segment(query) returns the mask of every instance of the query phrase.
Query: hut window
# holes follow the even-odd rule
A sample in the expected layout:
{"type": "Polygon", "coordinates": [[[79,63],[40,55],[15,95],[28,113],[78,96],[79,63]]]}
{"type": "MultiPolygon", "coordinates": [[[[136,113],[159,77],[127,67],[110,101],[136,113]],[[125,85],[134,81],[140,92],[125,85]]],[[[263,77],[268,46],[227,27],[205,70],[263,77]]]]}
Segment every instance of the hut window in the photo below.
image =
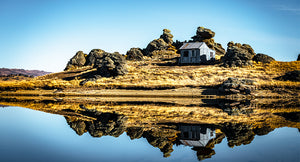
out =
{"type": "Polygon", "coordinates": [[[210,52],[210,58],[213,58],[213,52],[210,52]]]}
{"type": "Polygon", "coordinates": [[[184,57],[188,57],[189,52],[188,51],[184,51],[183,56],[184,57]]]}

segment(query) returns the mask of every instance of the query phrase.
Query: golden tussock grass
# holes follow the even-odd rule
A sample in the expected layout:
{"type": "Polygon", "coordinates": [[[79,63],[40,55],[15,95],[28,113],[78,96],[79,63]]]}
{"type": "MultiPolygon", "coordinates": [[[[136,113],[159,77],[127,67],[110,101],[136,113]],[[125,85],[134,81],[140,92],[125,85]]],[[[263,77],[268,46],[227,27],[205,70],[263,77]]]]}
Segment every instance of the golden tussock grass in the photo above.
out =
{"type": "Polygon", "coordinates": [[[128,61],[127,67],[128,71],[126,75],[108,78],[101,78],[96,81],[90,81],[81,86],[78,84],[84,80],[79,77],[87,70],[92,71],[96,69],[78,69],[75,71],[57,73],[44,76],[25,81],[0,81],[0,89],[4,90],[7,89],[26,89],[45,88],[43,89],[74,88],[82,87],[89,88],[97,88],[102,89],[106,88],[110,89],[117,88],[147,88],[151,89],[170,88],[175,88],[189,86],[193,87],[208,86],[215,86],[220,84],[231,77],[250,79],[254,80],[255,84],[258,88],[271,87],[289,88],[300,87],[300,82],[282,81],[275,80],[274,78],[285,74],[286,72],[300,69],[300,61],[284,62],[275,61],[269,64],[254,63],[253,66],[238,68],[240,67],[232,68],[221,67],[218,65],[206,65],[184,66],[161,66],[157,65],[150,59],[143,61],[128,61]],[[68,76],[76,76],[80,76],[70,81],[63,80],[62,78],[68,76]]]}

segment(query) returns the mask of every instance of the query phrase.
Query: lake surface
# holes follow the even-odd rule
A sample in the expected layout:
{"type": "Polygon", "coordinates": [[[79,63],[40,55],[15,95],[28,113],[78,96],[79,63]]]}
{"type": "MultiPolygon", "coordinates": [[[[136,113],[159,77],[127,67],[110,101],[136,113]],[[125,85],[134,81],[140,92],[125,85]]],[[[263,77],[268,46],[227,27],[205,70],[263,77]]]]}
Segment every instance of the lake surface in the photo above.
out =
{"type": "MultiPolygon", "coordinates": [[[[138,124],[128,116],[114,111],[110,112],[100,112],[95,110],[87,112],[83,111],[79,113],[83,116],[73,114],[79,110],[64,109],[64,116],[59,110],[52,112],[33,110],[32,108],[10,107],[0,107],[0,141],[1,145],[0,150],[0,161],[68,161],[72,162],[81,161],[197,161],[201,160],[206,161],[234,161],[259,162],[263,161],[278,162],[300,162],[300,147],[299,116],[299,112],[285,113],[276,113],[280,115],[276,121],[277,126],[264,125],[264,123],[257,127],[253,124],[229,122],[215,124],[199,122],[188,123],[176,122],[172,123],[168,122],[157,123],[147,127],[148,123],[143,120],[138,124]],[[286,120],[287,122],[278,121],[279,119],[286,120]]],[[[32,102],[31,107],[35,107],[32,102]]],[[[172,120],[177,121],[180,119],[173,119],[172,120]]]]}

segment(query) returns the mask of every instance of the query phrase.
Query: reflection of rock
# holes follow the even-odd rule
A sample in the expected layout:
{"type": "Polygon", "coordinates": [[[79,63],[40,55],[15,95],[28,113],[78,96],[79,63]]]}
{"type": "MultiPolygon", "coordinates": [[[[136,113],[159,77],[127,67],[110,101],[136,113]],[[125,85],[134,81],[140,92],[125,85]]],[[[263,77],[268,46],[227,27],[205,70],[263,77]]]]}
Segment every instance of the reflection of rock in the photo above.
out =
{"type": "Polygon", "coordinates": [[[81,120],[77,120],[70,117],[69,119],[69,117],[65,117],[67,121],[67,122],[72,129],[79,135],[83,135],[86,131],[87,133],[86,126],[85,122],[81,120]]]}
{"type": "Polygon", "coordinates": [[[130,138],[131,140],[136,139],[138,139],[142,137],[144,131],[143,128],[139,127],[133,127],[131,128],[127,128],[127,134],[130,138]]]}
{"type": "Polygon", "coordinates": [[[215,151],[213,149],[204,147],[196,147],[192,148],[192,149],[197,152],[197,157],[199,161],[209,158],[211,158],[214,154],[215,156],[215,151]]]}
{"type": "Polygon", "coordinates": [[[289,81],[298,81],[299,83],[300,79],[300,70],[293,70],[295,71],[291,71],[286,73],[282,76],[276,78],[274,78],[278,80],[289,81]]]}
{"type": "Polygon", "coordinates": [[[300,112],[293,112],[289,113],[275,113],[275,114],[283,117],[287,120],[294,122],[300,122],[300,112]]]}
{"type": "MultiPolygon", "coordinates": [[[[79,135],[81,135],[86,132],[88,131],[91,135],[91,136],[96,137],[107,136],[107,135],[116,137],[120,136],[124,132],[126,128],[124,124],[125,120],[126,122],[126,117],[122,115],[120,115],[113,113],[100,113],[92,116],[97,118],[98,119],[92,121],[72,120],[72,118],[66,117],[66,119],[71,128],[79,135]]],[[[87,114],[93,114],[89,112],[88,112],[87,114]]]]}
{"type": "Polygon", "coordinates": [[[253,131],[254,133],[260,136],[265,135],[266,135],[274,130],[274,128],[272,128],[269,126],[262,126],[264,127],[254,128],[253,131]]]}
{"type": "Polygon", "coordinates": [[[242,144],[247,145],[245,144],[250,144],[252,140],[253,140],[255,135],[253,131],[252,130],[252,125],[249,125],[241,123],[225,123],[222,128],[222,132],[224,132],[227,138],[228,142],[228,146],[231,147],[238,146],[242,144]]]}
{"type": "Polygon", "coordinates": [[[227,78],[229,79],[224,82],[223,82],[219,88],[219,92],[223,94],[251,94],[251,93],[255,88],[254,84],[253,86],[254,81],[253,80],[245,79],[231,78],[227,78]]]}
{"type": "Polygon", "coordinates": [[[171,152],[173,152],[173,144],[171,140],[169,140],[175,137],[173,136],[177,135],[172,133],[173,132],[162,132],[154,131],[150,130],[143,133],[143,137],[146,138],[149,143],[150,144],[155,147],[157,147],[163,152],[163,156],[165,157],[169,157],[171,152]]]}
{"type": "Polygon", "coordinates": [[[222,60],[223,62],[223,66],[228,67],[239,67],[252,65],[252,60],[255,55],[254,51],[250,45],[246,44],[241,45],[240,43],[229,42],[228,44],[227,51],[222,60]]]}
{"type": "Polygon", "coordinates": [[[231,115],[248,114],[253,113],[253,110],[255,107],[256,106],[252,104],[250,100],[246,100],[236,101],[227,100],[223,102],[219,102],[219,107],[224,110],[224,111],[230,115],[231,115]]]}

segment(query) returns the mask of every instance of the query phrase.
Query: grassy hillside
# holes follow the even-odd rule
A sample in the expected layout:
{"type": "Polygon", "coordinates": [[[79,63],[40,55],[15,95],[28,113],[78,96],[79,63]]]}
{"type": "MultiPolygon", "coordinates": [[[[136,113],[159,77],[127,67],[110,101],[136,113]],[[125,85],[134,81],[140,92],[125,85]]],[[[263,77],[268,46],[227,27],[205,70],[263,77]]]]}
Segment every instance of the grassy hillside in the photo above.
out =
{"type": "Polygon", "coordinates": [[[103,77],[95,81],[89,81],[82,86],[79,83],[85,79],[81,78],[84,74],[97,70],[90,67],[86,67],[69,71],[49,74],[28,80],[18,81],[0,81],[0,89],[4,90],[19,89],[34,89],[38,88],[47,89],[59,89],[80,88],[103,89],[127,88],[130,89],[164,89],[184,87],[204,87],[208,86],[211,87],[219,85],[229,77],[244,78],[254,80],[257,88],[269,89],[278,88],[299,89],[300,85],[300,82],[282,81],[275,80],[274,78],[285,74],[286,72],[300,69],[300,61],[284,62],[275,61],[269,64],[254,63],[253,67],[233,68],[227,68],[216,65],[204,65],[182,66],[172,66],[164,65],[163,62],[155,62],[151,59],[143,61],[128,61],[127,64],[128,74],[122,76],[107,78],[103,77]]]}

